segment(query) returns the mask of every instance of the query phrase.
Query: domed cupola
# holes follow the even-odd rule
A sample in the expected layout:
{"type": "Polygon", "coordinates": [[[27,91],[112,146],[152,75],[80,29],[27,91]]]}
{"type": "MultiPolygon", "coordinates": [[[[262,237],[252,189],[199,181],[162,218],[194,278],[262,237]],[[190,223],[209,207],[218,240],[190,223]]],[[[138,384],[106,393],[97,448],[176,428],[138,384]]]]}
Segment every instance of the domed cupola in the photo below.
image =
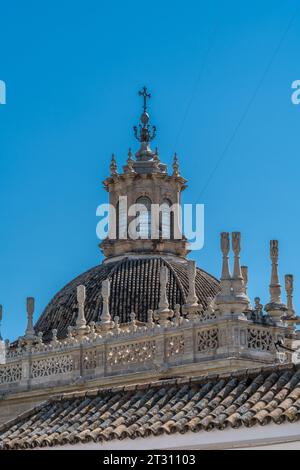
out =
{"type": "MultiPolygon", "coordinates": [[[[180,175],[178,161],[175,153],[171,174],[168,174],[167,166],[160,161],[158,150],[152,151],[150,144],[156,133],[156,126],[151,126],[147,106],[150,95],[145,87],[139,93],[143,100],[143,110],[138,127],[134,127],[134,133],[140,145],[134,159],[131,149],[121,174],[118,170],[114,155],[110,165],[110,175],[103,183],[109,194],[110,209],[109,216],[109,235],[99,245],[105,257],[103,263],[78,276],[57,293],[47,306],[35,326],[35,331],[42,333],[46,341],[51,339],[53,329],[60,339],[68,335],[68,328],[76,326],[78,311],[77,286],[85,286],[85,316],[87,324],[92,322],[99,323],[103,310],[103,298],[102,285],[107,283],[110,294],[106,307],[109,311],[112,322],[116,318],[122,323],[128,323],[133,312],[138,322],[147,322],[148,311],[156,311],[159,305],[160,291],[160,275],[162,268],[167,270],[168,283],[166,291],[166,301],[172,309],[187,302],[189,287],[189,269],[186,257],[188,250],[187,239],[181,234],[180,192],[186,188],[186,180],[180,175]]],[[[195,272],[195,294],[202,308],[206,308],[210,299],[215,297],[219,290],[219,281],[199,268],[195,272]]]]}
{"type": "MultiPolygon", "coordinates": [[[[188,278],[188,261],[173,258],[168,259],[157,255],[146,255],[138,257],[124,257],[120,260],[99,265],[82,274],[65,286],[51,301],[38,321],[35,328],[36,332],[42,331],[45,339],[51,339],[53,329],[57,330],[59,338],[66,337],[68,326],[75,326],[78,313],[78,304],[76,296],[76,290],[79,285],[84,285],[86,289],[85,316],[88,324],[92,321],[97,323],[100,319],[102,311],[102,304],[101,285],[104,280],[110,280],[110,287],[109,310],[113,320],[117,315],[121,323],[130,322],[130,314],[134,312],[138,321],[147,322],[147,310],[156,310],[159,304],[160,286],[160,271],[162,266],[167,266],[168,276],[167,296],[170,308],[175,309],[176,304],[182,305],[186,302],[189,287],[188,278]]],[[[197,267],[195,282],[196,294],[202,306],[206,308],[209,298],[215,297],[219,290],[219,282],[212,276],[197,267]]]]}

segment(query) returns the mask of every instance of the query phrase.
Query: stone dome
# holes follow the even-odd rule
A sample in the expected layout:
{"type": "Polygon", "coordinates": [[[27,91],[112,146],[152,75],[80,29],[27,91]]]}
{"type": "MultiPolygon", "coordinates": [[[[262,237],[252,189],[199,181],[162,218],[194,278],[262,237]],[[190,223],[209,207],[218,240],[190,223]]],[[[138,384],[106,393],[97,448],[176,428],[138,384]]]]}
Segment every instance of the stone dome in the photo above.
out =
{"type": "MultiPolygon", "coordinates": [[[[110,304],[110,312],[112,317],[119,316],[121,322],[129,322],[130,312],[135,312],[137,320],[146,322],[148,309],[154,310],[158,308],[160,288],[159,279],[161,266],[167,266],[169,273],[169,281],[167,287],[167,292],[170,308],[174,309],[176,303],[184,305],[188,291],[187,260],[157,256],[149,256],[145,257],[126,257],[116,261],[107,262],[97,266],[78,276],[57,293],[46,307],[35,326],[36,332],[43,332],[44,340],[49,340],[52,336],[52,329],[57,329],[59,339],[66,336],[68,326],[75,325],[78,313],[76,291],[78,285],[83,284],[86,288],[85,314],[87,323],[99,320],[102,309],[101,284],[103,280],[109,279],[111,283],[110,304]]],[[[195,282],[197,295],[201,304],[206,308],[209,297],[215,297],[219,289],[219,281],[215,278],[198,267],[195,282]]]]}

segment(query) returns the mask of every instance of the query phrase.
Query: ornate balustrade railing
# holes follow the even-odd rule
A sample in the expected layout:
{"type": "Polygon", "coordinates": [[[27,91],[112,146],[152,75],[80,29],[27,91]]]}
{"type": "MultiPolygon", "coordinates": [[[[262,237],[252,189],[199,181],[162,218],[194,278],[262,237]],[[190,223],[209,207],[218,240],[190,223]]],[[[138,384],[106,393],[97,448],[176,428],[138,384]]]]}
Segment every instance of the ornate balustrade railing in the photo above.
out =
{"type": "Polygon", "coordinates": [[[250,359],[259,356],[264,362],[274,362],[276,358],[275,342],[284,337],[282,327],[255,325],[251,320],[234,318],[229,319],[205,318],[200,317],[192,320],[177,317],[165,327],[152,322],[137,325],[135,321],[121,327],[118,323],[111,329],[99,332],[95,324],[90,324],[83,333],[70,328],[67,339],[59,341],[54,330],[52,342],[44,343],[41,336],[36,337],[35,341],[25,342],[13,347],[7,343],[6,362],[0,366],[0,394],[15,388],[26,389],[56,384],[68,384],[112,376],[134,374],[145,371],[164,371],[169,367],[181,368],[186,364],[207,361],[225,357],[244,356],[250,359]]]}

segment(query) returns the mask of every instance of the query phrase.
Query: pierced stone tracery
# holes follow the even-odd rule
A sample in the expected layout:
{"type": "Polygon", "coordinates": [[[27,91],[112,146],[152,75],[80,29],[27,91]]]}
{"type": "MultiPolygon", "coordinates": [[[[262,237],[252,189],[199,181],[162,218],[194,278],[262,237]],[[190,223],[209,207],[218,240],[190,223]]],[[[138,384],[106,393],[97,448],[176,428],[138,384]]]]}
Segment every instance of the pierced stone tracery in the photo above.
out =
{"type": "Polygon", "coordinates": [[[144,341],[146,342],[135,343],[110,347],[108,354],[108,362],[110,366],[130,364],[133,363],[141,363],[148,362],[154,359],[155,355],[155,341],[144,341]]]}
{"type": "Polygon", "coordinates": [[[6,366],[2,366],[0,369],[0,384],[7,384],[20,381],[22,378],[22,367],[21,363],[13,363],[13,364],[6,366]]]}
{"type": "Polygon", "coordinates": [[[51,375],[69,373],[67,372],[72,372],[73,368],[73,360],[71,355],[59,355],[61,356],[52,357],[44,359],[38,360],[33,361],[32,366],[31,374],[32,378],[42,377],[46,377],[51,375]]]}
{"type": "Polygon", "coordinates": [[[213,328],[211,329],[207,329],[202,331],[198,331],[197,336],[197,348],[198,352],[212,351],[218,348],[218,330],[217,328],[213,328]]]}
{"type": "Polygon", "coordinates": [[[274,338],[271,332],[267,330],[257,329],[247,329],[247,340],[248,348],[263,351],[270,351],[274,349],[274,338]]]}

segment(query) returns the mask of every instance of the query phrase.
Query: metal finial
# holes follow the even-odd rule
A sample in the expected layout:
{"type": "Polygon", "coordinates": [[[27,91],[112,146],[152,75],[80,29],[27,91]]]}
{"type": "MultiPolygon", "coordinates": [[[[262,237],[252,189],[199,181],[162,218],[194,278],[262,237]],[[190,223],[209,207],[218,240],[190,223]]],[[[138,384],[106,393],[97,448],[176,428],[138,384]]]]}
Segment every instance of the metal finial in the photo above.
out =
{"type": "Polygon", "coordinates": [[[134,128],[134,134],[137,140],[141,142],[147,142],[147,143],[153,140],[156,134],[156,127],[152,125],[152,130],[150,131],[149,119],[149,115],[147,112],[147,98],[151,99],[151,94],[147,92],[147,89],[148,88],[144,87],[138,92],[139,96],[143,96],[143,113],[140,118],[141,124],[139,124],[139,131],[138,133],[138,129],[135,125],[134,128]]]}
{"type": "Polygon", "coordinates": [[[147,92],[147,88],[145,86],[138,92],[139,96],[143,96],[143,105],[144,113],[148,112],[147,111],[147,98],[151,99],[151,94],[147,92]]]}

